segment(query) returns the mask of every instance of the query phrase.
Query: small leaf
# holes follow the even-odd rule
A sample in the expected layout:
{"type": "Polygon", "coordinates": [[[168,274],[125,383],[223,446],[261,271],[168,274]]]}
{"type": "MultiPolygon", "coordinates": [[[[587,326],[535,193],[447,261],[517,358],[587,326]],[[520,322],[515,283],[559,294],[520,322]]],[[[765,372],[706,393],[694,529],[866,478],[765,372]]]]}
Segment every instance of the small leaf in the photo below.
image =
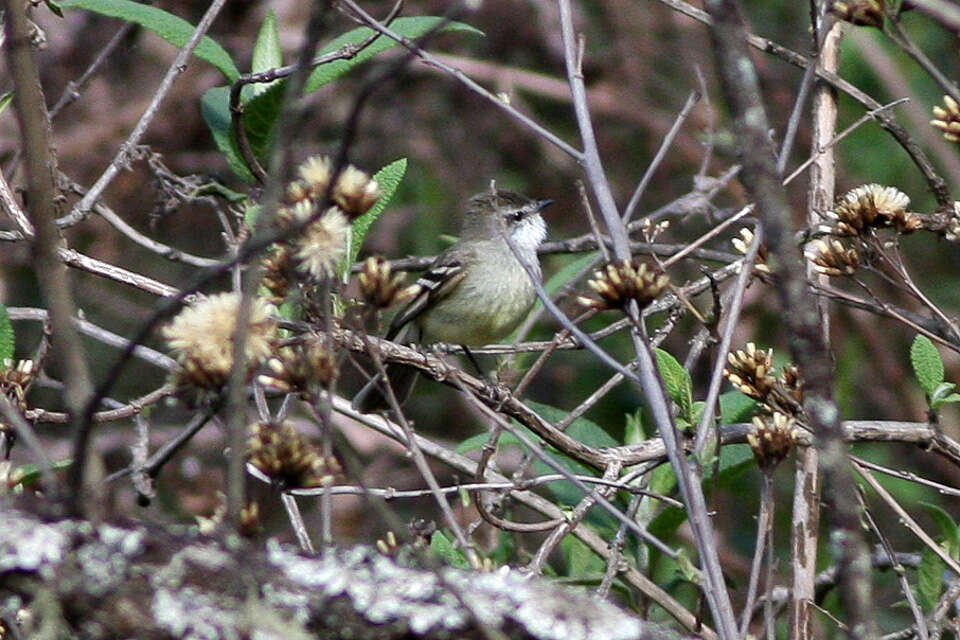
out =
{"type": "Polygon", "coordinates": [[[626,414],[625,419],[626,419],[624,445],[630,445],[638,444],[646,440],[646,437],[643,422],[642,410],[639,409],[632,414],[626,414]]]}
{"type": "Polygon", "coordinates": [[[588,578],[598,578],[603,575],[606,566],[602,557],[573,535],[567,535],[562,539],[561,544],[567,566],[567,573],[569,577],[581,579],[588,578]]]}
{"type": "MultiPolygon", "coordinates": [[[[398,42],[381,35],[371,44],[351,58],[343,59],[319,66],[311,73],[306,86],[306,93],[313,92],[378,54],[389,49],[399,46],[398,42]]],[[[441,25],[440,29],[444,32],[460,32],[469,34],[484,35],[481,31],[467,24],[447,20],[441,17],[424,16],[420,17],[401,17],[393,21],[390,26],[391,30],[404,37],[411,39],[418,38],[441,25]]],[[[350,31],[336,38],[321,49],[320,55],[334,53],[348,46],[361,44],[375,33],[365,26],[350,31]]]]}
{"type": "Polygon", "coordinates": [[[655,351],[657,366],[666,387],[667,392],[670,397],[678,406],[680,410],[680,415],[688,420],[692,417],[692,383],[690,375],[672,355],[658,347],[655,351]]]}
{"type": "Polygon", "coordinates": [[[432,551],[438,555],[449,565],[456,568],[465,569],[470,569],[471,565],[465,554],[461,549],[455,548],[447,537],[441,531],[437,531],[432,535],[430,547],[432,551]]]}
{"type": "Polygon", "coordinates": [[[15,350],[15,337],[13,328],[6,307],[0,303],[0,361],[13,358],[15,350]]]}
{"type": "Polygon", "coordinates": [[[4,111],[11,101],[15,92],[9,91],[0,96],[0,114],[4,111]]]}
{"type": "MultiPolygon", "coordinates": [[[[178,47],[183,47],[190,39],[197,28],[184,19],[151,5],[125,0],[67,0],[59,4],[62,8],[71,9],[77,8],[135,23],[155,33],[165,40],[178,47]]],[[[204,60],[216,67],[231,82],[237,79],[240,73],[230,56],[218,43],[208,36],[204,36],[194,51],[195,56],[204,60]]]]}
{"type": "Polygon", "coordinates": [[[942,589],[945,564],[942,559],[938,557],[934,551],[928,547],[924,547],[921,556],[921,562],[917,571],[917,599],[922,609],[926,612],[932,611],[938,601],[942,589]]]}
{"type": "Polygon", "coordinates": [[[955,383],[941,382],[929,397],[930,405],[932,409],[936,409],[945,404],[952,401],[950,398],[958,395],[953,392],[956,387],[955,383]]]}
{"type": "Polygon", "coordinates": [[[401,158],[380,169],[373,177],[380,187],[382,194],[372,208],[353,222],[352,229],[352,244],[344,264],[347,274],[355,261],[369,229],[382,213],[393,197],[405,174],[407,166],[407,158],[401,158]]]}
{"type": "Polygon", "coordinates": [[[949,513],[938,505],[921,501],[920,504],[925,507],[940,529],[944,541],[943,545],[950,558],[957,559],[960,552],[960,529],[949,513]]]}
{"type": "Polygon", "coordinates": [[[211,88],[205,92],[201,100],[201,112],[219,150],[224,154],[230,168],[238,177],[247,182],[253,182],[254,178],[244,162],[231,133],[231,115],[229,107],[229,100],[230,88],[225,86],[211,88]]]}
{"type": "Polygon", "coordinates": [[[283,66],[283,53],[280,43],[277,19],[272,9],[270,9],[263,20],[254,47],[251,63],[251,72],[259,73],[283,66]]]}
{"type": "Polygon", "coordinates": [[[937,387],[944,380],[944,368],[942,360],[935,346],[926,336],[918,335],[913,342],[910,351],[910,357],[916,378],[921,386],[928,396],[932,396],[937,387]]]}

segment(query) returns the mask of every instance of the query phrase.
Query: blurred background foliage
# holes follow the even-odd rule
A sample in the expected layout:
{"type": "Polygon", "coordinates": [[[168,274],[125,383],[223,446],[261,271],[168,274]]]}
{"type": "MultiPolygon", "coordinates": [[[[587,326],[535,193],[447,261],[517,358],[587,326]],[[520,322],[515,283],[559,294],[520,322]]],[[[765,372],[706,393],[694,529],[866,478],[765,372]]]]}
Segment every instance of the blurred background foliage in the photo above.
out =
{"type": "MultiPolygon", "coordinates": [[[[410,162],[398,195],[372,231],[360,256],[432,255],[443,249],[458,229],[463,201],[495,179],[499,185],[558,202],[548,212],[552,240],[589,232],[577,188],[581,169],[568,157],[441,73],[415,62],[376,91],[363,114],[350,162],[371,172],[403,156],[410,162]]],[[[737,161],[714,73],[709,34],[704,26],[655,1],[601,0],[576,4],[576,22],[586,39],[584,68],[601,154],[619,204],[623,207],[701,74],[707,92],[684,125],[641,202],[637,218],[691,191],[709,141],[713,149],[706,174],[716,177],[737,161]]],[[[430,47],[574,145],[579,146],[565,75],[555,5],[547,0],[486,0],[457,18],[480,29],[485,36],[442,35],[430,47]]],[[[151,32],[134,28],[80,97],[52,125],[61,170],[82,186],[93,183],[143,110],[176,50],[151,32]]],[[[908,347],[914,335],[894,322],[842,307],[834,309],[832,333],[837,370],[837,396],[844,418],[924,420],[925,401],[909,370],[908,347]]],[[[960,152],[927,124],[943,92],[880,31],[846,25],[840,74],[882,103],[909,97],[894,113],[929,154],[954,191],[960,186],[960,152]]],[[[144,140],[174,173],[219,181],[240,192],[248,188],[231,173],[200,116],[200,95],[222,81],[215,69],[196,59],[178,82],[144,140]]],[[[210,206],[172,201],[144,162],[135,162],[109,189],[106,200],[129,224],[161,241],[199,255],[222,258],[221,228],[210,206]]],[[[867,122],[837,146],[837,194],[870,181],[896,186],[911,197],[913,210],[931,213],[936,205],[923,179],[896,142],[875,123],[867,122]]],[[[41,7],[34,13],[48,40],[39,60],[48,103],[54,102],[116,31],[121,22],[76,10],[59,18],[41,7]]],[[[184,457],[160,476],[160,500],[140,515],[161,519],[208,515],[216,505],[221,479],[222,434],[208,428],[184,457]]],[[[254,40],[267,11],[275,11],[288,64],[300,43],[308,3],[280,0],[273,2],[230,2],[210,33],[247,70],[254,40]]],[[[346,115],[366,72],[400,54],[395,50],[308,97],[311,108],[296,138],[295,159],[336,152],[346,115]]],[[[713,496],[724,561],[735,580],[745,580],[753,544],[759,473],[752,468],[713,496]]],[[[193,268],[162,258],[131,243],[103,221],[95,219],[67,233],[72,248],[174,285],[185,282],[193,268]]],[[[75,271],[73,277],[85,317],[117,333],[129,336],[156,301],[142,292],[75,271]]],[[[611,373],[582,351],[557,353],[535,381],[527,397],[563,410],[572,409],[611,373]]],[[[928,234],[905,238],[904,251],[923,291],[950,312],[960,309],[960,251],[928,234]]],[[[418,431],[453,444],[483,430],[485,425],[445,386],[422,383],[410,408],[418,431]]],[[[754,32],[805,54],[810,51],[808,4],[780,0],[748,0],[742,8],[754,32]]],[[[802,73],[779,59],[754,51],[776,140],[781,140],[802,73]]],[[[770,289],[754,283],[733,345],[754,341],[786,355],[782,323],[770,289]]],[[[418,488],[420,476],[386,444],[357,429],[348,433],[365,459],[366,484],[418,488]]],[[[8,306],[42,306],[26,246],[6,246],[0,254],[0,292],[8,306]]],[[[904,28],[951,79],[958,74],[957,36],[915,11],[904,15],[904,28]]],[[[683,243],[696,238],[726,212],[745,204],[741,186],[735,181],[715,200],[716,212],[675,218],[661,241],[683,243]]],[[[899,467],[921,465],[933,480],[957,480],[956,469],[905,445],[856,446],[857,453],[899,467]]],[[[621,443],[627,420],[642,402],[635,387],[621,386],[586,415],[621,443]]],[[[344,542],[383,535],[367,522],[362,500],[338,499],[337,540],[344,542]]],[[[130,425],[107,426],[97,434],[109,471],[126,465],[130,425]]],[[[120,399],[141,394],[162,382],[163,373],[137,364],[113,392],[120,399]]],[[[785,467],[779,476],[777,551],[786,567],[791,475],[785,467]]],[[[15,118],[10,108],[0,116],[0,160],[8,167],[19,145],[15,118]]],[[[682,362],[698,325],[687,317],[662,345],[682,362]]],[[[907,503],[923,499],[957,510],[934,492],[901,481],[883,480],[907,503]]],[[[205,7],[196,2],[161,0],[155,4],[196,24],[205,7]]],[[[17,323],[18,357],[29,357],[40,335],[37,324],[17,323]]],[[[803,116],[788,172],[810,152],[810,120],[803,116]]],[[[801,178],[788,189],[798,227],[806,215],[806,184],[801,178]]],[[[401,515],[436,517],[430,497],[395,504],[401,515]]],[[[117,352],[88,340],[95,375],[102,375],[117,352]]],[[[448,3],[412,0],[403,15],[443,15],[448,3]]],[[[710,362],[702,358],[692,371],[696,400],[705,396],[710,362]]],[[[864,114],[861,106],[840,96],[840,130],[864,114]]],[[[155,411],[173,429],[189,416],[184,410],[168,406],[155,411]]],[[[877,602],[898,600],[892,576],[883,576],[877,602]]],[[[543,261],[547,278],[577,256],[547,256],[543,261]]],[[[530,333],[530,339],[550,339],[558,326],[546,318],[530,333]]],[[[621,333],[602,342],[612,353],[629,354],[627,339],[621,333]]],[[[66,439],[53,427],[43,433],[53,450],[65,454],[66,439]]],[[[336,13],[328,28],[330,39],[356,25],[336,13]]],[[[665,561],[655,565],[663,584],[676,578],[676,566],[665,561]]],[[[56,390],[41,391],[34,404],[58,409],[56,390]]],[[[291,537],[282,517],[269,517],[270,533],[291,537]]],[[[960,380],[955,354],[945,354],[948,380],[960,380]]],[[[387,14],[390,2],[363,3],[375,17],[387,14]]],[[[957,438],[956,412],[944,414],[943,428],[957,438]]],[[[907,611],[878,607],[879,615],[908,620],[907,611]]],[[[132,509],[131,496],[116,488],[118,509],[132,509]]],[[[694,267],[679,267],[675,282],[700,275],[694,267]]],[[[594,330],[612,320],[610,313],[587,323],[594,330]]],[[[694,605],[695,590],[679,587],[687,605],[694,605]]],[[[910,309],[913,303],[894,291],[890,299],[910,309]]],[[[918,548],[909,538],[895,538],[905,550],[918,548]]],[[[712,246],[728,251],[728,234],[712,246]]],[[[708,295],[694,301],[709,310],[708,295]]],[[[356,388],[348,373],[343,388],[356,388]]]]}

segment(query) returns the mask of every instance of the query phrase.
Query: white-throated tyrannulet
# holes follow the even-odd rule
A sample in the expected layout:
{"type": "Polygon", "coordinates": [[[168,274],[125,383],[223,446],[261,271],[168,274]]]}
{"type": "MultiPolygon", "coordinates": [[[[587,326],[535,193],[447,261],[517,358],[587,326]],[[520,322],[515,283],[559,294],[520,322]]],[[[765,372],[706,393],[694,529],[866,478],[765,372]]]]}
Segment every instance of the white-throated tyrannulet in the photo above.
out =
{"type": "MultiPolygon", "coordinates": [[[[535,200],[511,191],[492,189],[472,197],[468,202],[459,240],[438,256],[417,282],[421,289],[410,303],[394,317],[386,338],[392,340],[408,327],[415,330],[404,338],[423,344],[442,342],[471,346],[493,343],[509,335],[528,313],[536,299],[533,283],[520,260],[527,264],[540,278],[540,268],[537,250],[546,237],[546,225],[540,213],[553,200],[535,200]]],[[[355,397],[354,405],[362,409],[376,408],[369,402],[372,389],[380,382],[375,379],[355,397]]],[[[388,372],[401,402],[409,393],[394,367],[388,372]]]]}

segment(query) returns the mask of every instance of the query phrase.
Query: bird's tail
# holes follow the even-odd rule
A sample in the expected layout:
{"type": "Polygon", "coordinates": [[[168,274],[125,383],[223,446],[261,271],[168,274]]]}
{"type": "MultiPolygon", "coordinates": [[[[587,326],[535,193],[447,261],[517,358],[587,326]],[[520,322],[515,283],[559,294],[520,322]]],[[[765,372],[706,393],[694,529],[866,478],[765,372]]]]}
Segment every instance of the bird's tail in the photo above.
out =
{"type": "Polygon", "coordinates": [[[354,397],[352,403],[354,409],[363,413],[370,413],[376,411],[390,409],[387,386],[388,382],[398,404],[402,406],[411,395],[418,376],[417,370],[411,367],[397,364],[391,364],[386,367],[386,379],[378,372],[354,397]]]}

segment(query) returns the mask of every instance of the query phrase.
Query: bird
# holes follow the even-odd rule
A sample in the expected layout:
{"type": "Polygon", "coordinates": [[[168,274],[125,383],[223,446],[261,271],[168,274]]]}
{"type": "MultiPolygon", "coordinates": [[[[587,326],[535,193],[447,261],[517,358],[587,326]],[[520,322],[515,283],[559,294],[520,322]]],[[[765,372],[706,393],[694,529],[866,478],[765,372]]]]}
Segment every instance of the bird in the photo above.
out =
{"type": "MultiPolygon", "coordinates": [[[[549,199],[534,199],[513,191],[497,189],[492,183],[490,189],[475,195],[467,201],[459,240],[438,256],[416,282],[416,294],[393,319],[385,339],[409,341],[425,345],[440,342],[461,345],[472,362],[477,365],[468,347],[493,343],[508,336],[528,314],[536,299],[536,291],[531,277],[542,278],[537,251],[547,236],[547,228],[541,212],[554,202],[549,199]]],[[[377,375],[354,398],[354,407],[366,412],[385,407],[382,393],[372,393],[381,388],[382,380],[377,375]]],[[[403,401],[408,397],[416,376],[414,369],[392,367],[387,371],[397,398],[403,401]]]]}

